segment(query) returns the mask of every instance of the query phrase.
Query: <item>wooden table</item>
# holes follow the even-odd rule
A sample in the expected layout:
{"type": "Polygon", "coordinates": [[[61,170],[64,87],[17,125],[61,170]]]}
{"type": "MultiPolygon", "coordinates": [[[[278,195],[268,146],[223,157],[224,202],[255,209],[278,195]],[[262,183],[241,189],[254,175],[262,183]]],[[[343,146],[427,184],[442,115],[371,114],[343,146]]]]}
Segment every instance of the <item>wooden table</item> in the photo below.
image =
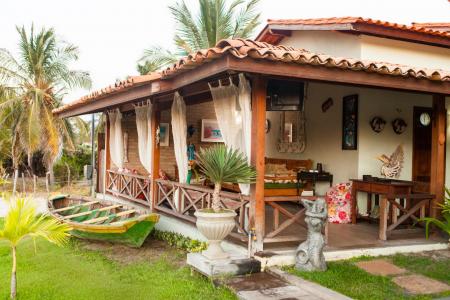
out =
{"type": "MultiPolygon", "coordinates": [[[[388,202],[400,209],[400,205],[398,205],[395,199],[400,198],[404,198],[411,199],[411,197],[413,182],[408,181],[392,180],[366,181],[358,179],[351,179],[352,183],[352,197],[351,201],[352,223],[356,225],[357,213],[357,192],[366,192],[368,195],[368,202],[372,194],[380,194],[379,209],[379,240],[387,240],[388,218],[388,202]]],[[[400,221],[397,221],[397,214],[396,212],[392,214],[393,223],[392,230],[399,225],[400,221]]],[[[410,217],[417,210],[415,206],[413,210],[407,211],[408,217],[410,217]],[[410,211],[414,211],[411,214],[410,211]]],[[[402,223],[405,220],[401,220],[402,223]]]]}

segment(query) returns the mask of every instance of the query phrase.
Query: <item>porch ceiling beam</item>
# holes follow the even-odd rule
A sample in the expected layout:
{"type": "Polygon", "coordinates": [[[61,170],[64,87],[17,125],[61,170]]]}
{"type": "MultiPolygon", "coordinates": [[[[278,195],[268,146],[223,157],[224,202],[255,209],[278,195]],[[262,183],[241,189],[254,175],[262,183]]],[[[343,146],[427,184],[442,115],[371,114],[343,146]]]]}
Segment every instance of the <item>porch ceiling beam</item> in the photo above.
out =
{"type": "Polygon", "coordinates": [[[376,88],[435,94],[450,95],[450,82],[435,82],[424,79],[407,78],[399,76],[390,76],[360,71],[344,70],[338,68],[322,67],[300,64],[277,62],[261,60],[246,59],[246,60],[229,57],[229,68],[237,72],[244,72],[285,77],[297,78],[299,79],[347,85],[355,85],[376,88]]]}
{"type": "Polygon", "coordinates": [[[62,118],[71,117],[84,114],[103,111],[105,108],[116,107],[129,102],[134,101],[141,98],[149,97],[152,93],[152,85],[148,84],[132,88],[124,92],[110,95],[105,95],[105,97],[98,99],[87,104],[70,109],[57,115],[62,118]]]}

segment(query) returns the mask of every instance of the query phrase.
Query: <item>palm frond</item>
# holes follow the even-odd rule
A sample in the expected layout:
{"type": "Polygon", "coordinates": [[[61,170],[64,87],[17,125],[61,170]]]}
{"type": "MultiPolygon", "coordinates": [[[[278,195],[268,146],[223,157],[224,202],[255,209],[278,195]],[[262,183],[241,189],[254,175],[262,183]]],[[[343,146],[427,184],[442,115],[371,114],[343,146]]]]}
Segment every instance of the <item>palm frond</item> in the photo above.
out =
{"type": "Polygon", "coordinates": [[[234,183],[252,183],[256,178],[256,172],[254,168],[248,164],[245,155],[238,150],[229,149],[224,145],[216,145],[208,148],[201,148],[197,157],[198,163],[200,169],[210,181],[217,184],[221,184],[225,182],[234,183]]]}
{"type": "Polygon", "coordinates": [[[178,57],[177,55],[169,50],[165,49],[161,47],[154,46],[145,50],[143,55],[138,62],[138,71],[142,74],[148,74],[155,71],[162,69],[162,68],[174,63],[177,61],[178,57]]]}
{"type": "Polygon", "coordinates": [[[12,246],[16,246],[23,239],[28,236],[35,237],[42,237],[55,244],[62,245],[66,243],[69,235],[68,232],[70,229],[66,224],[60,223],[55,219],[51,218],[46,215],[37,216],[36,209],[32,200],[23,198],[19,198],[16,200],[11,199],[11,205],[5,218],[4,228],[0,232],[0,238],[8,241],[12,246]]]}

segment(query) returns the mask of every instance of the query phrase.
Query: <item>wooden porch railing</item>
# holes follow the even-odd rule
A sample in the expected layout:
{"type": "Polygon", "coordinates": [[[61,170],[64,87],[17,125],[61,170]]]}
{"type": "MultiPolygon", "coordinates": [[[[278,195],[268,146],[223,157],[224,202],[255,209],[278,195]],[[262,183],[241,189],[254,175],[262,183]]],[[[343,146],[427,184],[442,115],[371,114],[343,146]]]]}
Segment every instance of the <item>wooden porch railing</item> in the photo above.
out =
{"type": "Polygon", "coordinates": [[[151,191],[150,178],[145,176],[133,174],[119,172],[111,170],[107,170],[107,178],[106,191],[110,193],[115,196],[119,197],[144,205],[149,206],[151,202],[150,203],[151,191]]]}
{"type": "MultiPolygon", "coordinates": [[[[306,239],[306,233],[304,236],[298,232],[299,227],[303,227],[306,231],[306,224],[304,220],[306,210],[300,202],[300,198],[306,198],[315,199],[315,197],[283,196],[276,197],[265,197],[266,209],[266,233],[264,237],[264,243],[291,242],[298,242],[306,239]]],[[[328,235],[326,231],[324,235],[328,235]]]]}
{"type": "MultiPolygon", "coordinates": [[[[156,184],[157,188],[155,209],[159,211],[176,217],[192,223],[196,221],[194,214],[197,210],[210,207],[212,197],[213,189],[201,186],[190,185],[158,179],[156,184]]],[[[223,207],[229,209],[233,210],[237,213],[235,231],[230,234],[244,241],[247,240],[248,228],[249,204],[249,198],[238,193],[220,192],[220,199],[223,207]]]]}

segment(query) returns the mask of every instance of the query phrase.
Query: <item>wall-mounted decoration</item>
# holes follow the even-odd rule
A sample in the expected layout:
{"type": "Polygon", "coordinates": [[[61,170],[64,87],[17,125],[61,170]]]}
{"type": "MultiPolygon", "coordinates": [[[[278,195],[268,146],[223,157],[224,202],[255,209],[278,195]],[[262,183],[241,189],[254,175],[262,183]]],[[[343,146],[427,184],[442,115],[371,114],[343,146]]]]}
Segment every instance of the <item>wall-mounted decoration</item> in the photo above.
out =
{"type": "Polygon", "coordinates": [[[201,134],[201,141],[204,142],[223,142],[223,139],[220,128],[219,129],[218,121],[214,119],[202,119],[201,134]]]}
{"type": "Polygon", "coordinates": [[[124,147],[123,152],[124,158],[123,156],[123,161],[124,163],[128,163],[128,133],[126,130],[123,134],[123,147],[124,147]]]}
{"type": "Polygon", "coordinates": [[[370,125],[373,131],[377,133],[379,133],[384,129],[386,122],[383,118],[377,116],[377,117],[372,118],[371,122],[370,120],[370,125]]]}
{"type": "Polygon", "coordinates": [[[271,127],[271,123],[269,119],[266,119],[265,124],[265,133],[268,133],[270,131],[271,127]]]}
{"type": "Polygon", "coordinates": [[[283,142],[292,143],[293,141],[293,124],[291,123],[285,123],[284,125],[283,138],[283,142]]]}
{"type": "Polygon", "coordinates": [[[392,121],[392,125],[393,129],[396,134],[401,134],[406,130],[407,124],[404,120],[400,118],[397,118],[392,121]]]}
{"type": "Polygon", "coordinates": [[[321,107],[322,109],[322,112],[326,112],[334,103],[332,98],[328,98],[325,102],[324,101],[321,107]]]}
{"type": "Polygon", "coordinates": [[[426,126],[430,125],[431,121],[431,117],[429,113],[427,112],[422,112],[419,118],[420,124],[425,127],[428,127],[426,126]]]}
{"type": "Polygon", "coordinates": [[[169,146],[170,135],[169,124],[170,123],[160,123],[159,132],[159,145],[162,146],[169,146]]]}
{"type": "Polygon", "coordinates": [[[194,124],[193,126],[192,124],[188,126],[187,131],[188,137],[191,138],[195,132],[196,130],[194,126],[194,124]]]}
{"type": "Polygon", "coordinates": [[[351,95],[343,97],[343,107],[342,130],[342,150],[357,150],[357,139],[358,117],[358,95],[351,95]]]}
{"type": "Polygon", "coordinates": [[[384,164],[382,164],[381,169],[381,175],[382,175],[388,178],[397,178],[399,177],[403,167],[404,157],[404,153],[402,145],[398,145],[396,149],[391,155],[390,157],[384,154],[377,158],[384,164]]]}

